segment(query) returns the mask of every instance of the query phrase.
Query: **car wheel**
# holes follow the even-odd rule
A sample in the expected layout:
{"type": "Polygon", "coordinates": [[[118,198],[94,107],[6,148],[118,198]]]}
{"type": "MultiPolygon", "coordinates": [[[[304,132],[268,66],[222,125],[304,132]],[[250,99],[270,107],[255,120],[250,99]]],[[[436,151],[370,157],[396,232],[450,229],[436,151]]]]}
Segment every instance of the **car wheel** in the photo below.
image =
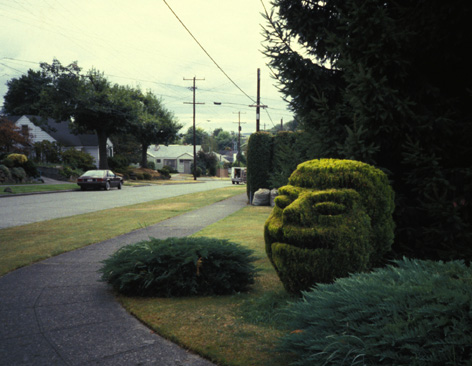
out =
{"type": "Polygon", "coordinates": [[[87,189],[83,186],[80,187],[81,191],[85,191],[87,189]]]}
{"type": "Polygon", "coordinates": [[[118,189],[120,189],[121,191],[122,187],[122,182],[120,181],[118,185],[118,189]]]}
{"type": "Polygon", "coordinates": [[[105,185],[105,190],[109,191],[110,189],[110,183],[107,181],[105,185]]]}

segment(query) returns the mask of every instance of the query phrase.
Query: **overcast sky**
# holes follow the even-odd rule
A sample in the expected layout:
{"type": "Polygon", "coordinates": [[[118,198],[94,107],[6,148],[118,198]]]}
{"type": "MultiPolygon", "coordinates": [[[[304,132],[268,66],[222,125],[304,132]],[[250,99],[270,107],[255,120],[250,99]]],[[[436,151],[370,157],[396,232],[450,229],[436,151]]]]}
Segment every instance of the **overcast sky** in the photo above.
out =
{"type": "MultiPolygon", "coordinates": [[[[165,107],[173,112],[186,129],[192,125],[192,105],[183,102],[192,102],[191,80],[194,76],[203,81],[197,81],[196,101],[205,105],[197,105],[196,125],[209,131],[219,128],[236,131],[239,111],[243,132],[254,132],[256,128],[256,109],[248,106],[255,103],[257,91],[257,69],[261,68],[261,103],[269,107],[261,112],[261,128],[270,128],[281,121],[288,122],[293,118],[281,96],[267,66],[268,60],[261,52],[263,39],[261,26],[265,25],[261,0],[34,0],[0,0],[0,109],[3,102],[7,80],[20,77],[29,69],[38,70],[40,61],[51,63],[55,57],[65,66],[76,60],[85,72],[93,67],[104,73],[110,81],[151,91],[163,100],[165,107]],[[242,91],[238,89],[210,59],[178,20],[170,7],[215,61],[242,91]]],[[[270,7],[269,0],[264,0],[265,6],[270,7]]]]}

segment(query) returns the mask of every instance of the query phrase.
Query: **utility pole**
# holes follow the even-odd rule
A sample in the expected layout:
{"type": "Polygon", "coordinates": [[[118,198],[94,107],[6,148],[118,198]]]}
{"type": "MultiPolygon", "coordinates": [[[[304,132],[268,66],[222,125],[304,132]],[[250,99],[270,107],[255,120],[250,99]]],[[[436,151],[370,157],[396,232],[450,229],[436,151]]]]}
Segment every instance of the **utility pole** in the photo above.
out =
{"type": "Polygon", "coordinates": [[[257,96],[256,105],[251,105],[248,107],[256,107],[256,132],[259,132],[260,130],[260,108],[267,108],[267,105],[261,105],[260,102],[260,68],[258,68],[257,71],[257,96]]]}
{"type": "Polygon", "coordinates": [[[206,80],[204,79],[196,79],[196,77],[191,78],[193,79],[188,79],[184,78],[183,80],[193,80],[193,87],[189,88],[189,89],[193,91],[193,101],[192,103],[188,102],[184,102],[184,104],[193,104],[193,157],[194,155],[193,172],[194,180],[196,180],[196,171],[197,167],[196,160],[196,122],[195,124],[196,116],[196,104],[205,104],[203,103],[196,103],[196,81],[206,80]]]}
{"type": "MultiPolygon", "coordinates": [[[[241,122],[240,119],[241,112],[239,110],[238,115],[238,122],[232,122],[234,123],[238,123],[238,153],[237,157],[238,161],[241,161],[241,123],[245,124],[245,122],[241,122]]],[[[237,112],[233,112],[234,115],[237,112]]],[[[244,112],[243,114],[245,114],[244,112]]]]}

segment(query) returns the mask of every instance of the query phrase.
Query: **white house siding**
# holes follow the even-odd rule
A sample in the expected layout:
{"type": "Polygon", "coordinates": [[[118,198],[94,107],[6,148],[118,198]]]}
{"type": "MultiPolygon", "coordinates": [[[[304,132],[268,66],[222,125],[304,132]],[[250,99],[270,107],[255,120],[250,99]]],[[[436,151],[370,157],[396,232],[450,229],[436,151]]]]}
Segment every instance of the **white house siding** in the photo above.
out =
{"type": "Polygon", "coordinates": [[[99,156],[99,152],[97,147],[95,146],[86,146],[82,147],[76,147],[77,150],[80,150],[91,155],[94,159],[94,163],[98,168],[99,156]]]}
{"type": "Polygon", "coordinates": [[[40,142],[46,140],[52,143],[56,141],[55,139],[46,132],[39,127],[32,123],[28,117],[27,116],[23,116],[17,120],[15,124],[15,125],[21,129],[23,125],[27,125],[29,129],[29,134],[33,143],[40,142]]]}
{"type": "MultiPolygon", "coordinates": [[[[62,145],[64,150],[71,148],[88,153],[95,159],[94,163],[98,168],[99,158],[99,152],[98,141],[96,135],[85,134],[75,135],[71,133],[66,122],[57,125],[53,123],[53,119],[49,119],[49,127],[53,129],[49,134],[40,127],[35,125],[30,118],[40,118],[38,117],[24,115],[18,118],[15,123],[16,126],[21,129],[24,125],[28,126],[28,132],[33,143],[45,141],[56,142],[62,145]]],[[[107,140],[107,144],[108,156],[113,156],[113,145],[109,138],[107,140]]]]}
{"type": "MultiPolygon", "coordinates": [[[[190,174],[191,172],[190,168],[193,161],[193,145],[179,145],[159,146],[153,145],[148,148],[147,153],[148,162],[154,162],[156,169],[162,169],[163,166],[167,165],[172,167],[180,173],[190,174]]],[[[195,150],[200,151],[201,150],[201,146],[197,145],[195,150]]]]}

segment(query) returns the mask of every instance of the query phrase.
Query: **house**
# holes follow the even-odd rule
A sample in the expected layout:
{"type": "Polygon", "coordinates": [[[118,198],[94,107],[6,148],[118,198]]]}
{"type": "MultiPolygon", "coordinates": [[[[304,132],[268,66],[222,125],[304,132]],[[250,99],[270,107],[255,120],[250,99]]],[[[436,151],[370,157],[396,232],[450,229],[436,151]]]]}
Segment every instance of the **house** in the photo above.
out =
{"type": "MultiPolygon", "coordinates": [[[[47,123],[43,123],[40,117],[27,115],[21,116],[5,116],[4,118],[13,122],[18,127],[24,135],[29,135],[33,143],[44,141],[55,142],[65,149],[72,148],[88,153],[95,159],[95,163],[98,167],[99,159],[99,152],[98,139],[95,134],[73,134],[70,129],[67,121],[62,122],[58,122],[51,118],[47,119],[47,123]]],[[[109,139],[107,141],[108,156],[113,156],[113,145],[109,139]]]]}
{"type": "MultiPolygon", "coordinates": [[[[169,166],[180,173],[191,174],[191,167],[194,158],[193,151],[193,145],[151,145],[147,151],[148,162],[154,162],[156,169],[162,169],[163,166],[169,166]]],[[[201,150],[201,145],[197,145],[196,150],[197,152],[201,150]]]]}

